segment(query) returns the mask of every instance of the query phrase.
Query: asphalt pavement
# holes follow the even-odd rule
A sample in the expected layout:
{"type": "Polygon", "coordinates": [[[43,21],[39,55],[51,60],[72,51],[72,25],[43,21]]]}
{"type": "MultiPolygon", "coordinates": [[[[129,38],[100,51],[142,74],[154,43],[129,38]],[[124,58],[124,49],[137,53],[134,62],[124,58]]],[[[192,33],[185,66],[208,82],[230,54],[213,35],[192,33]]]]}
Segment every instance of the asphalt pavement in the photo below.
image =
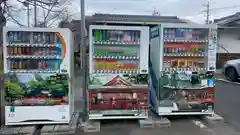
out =
{"type": "Polygon", "coordinates": [[[239,99],[240,93],[240,84],[227,82],[223,81],[217,81],[216,88],[216,99],[215,108],[215,112],[222,116],[228,124],[232,125],[236,129],[240,129],[240,97],[239,99]]]}
{"type": "MultiPolygon", "coordinates": [[[[162,127],[162,128],[158,127],[152,128],[140,128],[139,123],[138,125],[137,121],[133,122],[118,122],[114,121],[106,123],[101,124],[101,131],[99,132],[95,132],[85,133],[80,129],[77,130],[74,135],[113,135],[147,135],[145,134],[158,135],[164,134],[171,135],[239,135],[240,133],[231,127],[225,124],[226,123],[208,124],[204,123],[201,119],[193,117],[184,118],[182,117],[180,118],[175,118],[171,119],[171,127],[167,128],[162,127]]],[[[64,134],[67,135],[72,135],[74,134],[64,134]]]]}

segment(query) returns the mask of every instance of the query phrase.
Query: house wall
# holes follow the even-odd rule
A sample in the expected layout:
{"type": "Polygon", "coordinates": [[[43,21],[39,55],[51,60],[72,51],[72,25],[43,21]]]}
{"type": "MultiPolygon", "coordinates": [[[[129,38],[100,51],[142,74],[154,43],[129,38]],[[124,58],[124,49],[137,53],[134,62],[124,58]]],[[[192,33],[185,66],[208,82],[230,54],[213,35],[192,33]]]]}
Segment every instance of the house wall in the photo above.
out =
{"type": "Polygon", "coordinates": [[[217,68],[222,68],[223,65],[225,61],[233,59],[240,59],[240,33],[238,29],[229,28],[227,29],[219,29],[218,32],[218,40],[219,46],[217,48],[218,53],[217,58],[217,68]],[[220,47],[221,46],[223,47],[220,47]]]}
{"type": "Polygon", "coordinates": [[[73,44],[75,52],[79,52],[80,50],[80,45],[81,33],[80,35],[81,27],[81,21],[77,20],[75,21],[64,23],[63,23],[58,27],[64,28],[68,28],[73,32],[72,36],[73,34],[73,41],[74,39],[73,44]]]}
{"type": "Polygon", "coordinates": [[[240,30],[234,29],[219,29],[218,32],[219,45],[224,47],[226,50],[225,50],[218,46],[218,53],[240,53],[240,30]],[[226,52],[227,49],[228,52],[226,52]]]}

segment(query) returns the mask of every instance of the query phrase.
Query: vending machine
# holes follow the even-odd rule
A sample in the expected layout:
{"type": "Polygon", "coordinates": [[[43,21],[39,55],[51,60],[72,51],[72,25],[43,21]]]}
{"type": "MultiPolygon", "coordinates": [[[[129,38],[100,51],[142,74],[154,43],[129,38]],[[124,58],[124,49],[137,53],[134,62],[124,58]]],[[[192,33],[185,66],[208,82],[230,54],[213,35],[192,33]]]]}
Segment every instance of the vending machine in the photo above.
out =
{"type": "Polygon", "coordinates": [[[149,69],[148,67],[149,27],[116,26],[91,25],[89,32],[89,66],[88,89],[87,88],[88,96],[88,113],[89,119],[133,119],[148,118],[148,77],[149,69]]]}
{"type": "Polygon", "coordinates": [[[214,75],[216,68],[216,59],[217,37],[217,25],[179,24],[170,24],[165,23],[151,29],[150,35],[150,72],[151,76],[150,91],[150,104],[153,111],[160,115],[204,115],[213,114],[215,97],[215,79],[214,75]]]}
{"type": "Polygon", "coordinates": [[[4,64],[4,77],[5,111],[5,124],[8,125],[42,124],[56,124],[60,123],[65,124],[69,123],[73,110],[73,79],[72,79],[74,72],[72,41],[72,35],[69,29],[58,28],[54,29],[48,28],[9,28],[5,27],[3,30],[3,42],[4,64]]]}

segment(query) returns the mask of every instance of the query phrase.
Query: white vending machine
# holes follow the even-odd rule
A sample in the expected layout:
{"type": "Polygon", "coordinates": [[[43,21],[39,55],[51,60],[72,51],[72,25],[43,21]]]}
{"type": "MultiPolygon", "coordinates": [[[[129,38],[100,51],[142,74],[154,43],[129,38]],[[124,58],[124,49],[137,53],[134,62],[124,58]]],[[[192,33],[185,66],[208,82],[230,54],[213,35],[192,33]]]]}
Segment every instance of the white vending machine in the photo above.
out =
{"type": "Polygon", "coordinates": [[[60,123],[65,124],[69,123],[73,110],[73,79],[74,71],[72,43],[72,34],[69,29],[59,28],[11,28],[5,27],[3,30],[3,41],[4,63],[4,81],[5,103],[5,124],[8,125],[42,124],[56,124],[60,123]]]}
{"type": "Polygon", "coordinates": [[[96,25],[91,25],[89,31],[89,76],[87,84],[88,86],[87,93],[88,91],[88,113],[89,119],[141,119],[148,118],[148,97],[149,85],[148,81],[149,69],[148,65],[149,33],[149,27],[120,26],[96,25]]]}
{"type": "Polygon", "coordinates": [[[177,24],[165,23],[151,29],[150,46],[150,73],[151,77],[150,104],[153,110],[160,115],[204,115],[213,114],[215,98],[215,79],[214,75],[216,68],[216,59],[217,37],[217,26],[212,24],[210,25],[186,24],[177,24]]]}

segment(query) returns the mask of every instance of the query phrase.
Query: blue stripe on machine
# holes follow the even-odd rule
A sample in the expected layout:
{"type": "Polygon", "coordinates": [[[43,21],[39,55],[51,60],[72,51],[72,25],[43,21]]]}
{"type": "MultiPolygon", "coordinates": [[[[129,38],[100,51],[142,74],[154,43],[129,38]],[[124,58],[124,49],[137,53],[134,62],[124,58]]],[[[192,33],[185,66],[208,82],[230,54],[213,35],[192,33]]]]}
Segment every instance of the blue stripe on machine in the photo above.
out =
{"type": "Polygon", "coordinates": [[[159,28],[157,28],[155,29],[150,32],[150,36],[151,40],[153,38],[159,37],[160,33],[159,32],[159,28]]]}
{"type": "Polygon", "coordinates": [[[152,67],[152,63],[150,60],[150,74],[152,83],[151,81],[151,83],[154,89],[158,88],[157,87],[156,84],[157,86],[157,77],[156,77],[152,67]]]}
{"type": "Polygon", "coordinates": [[[150,100],[149,100],[151,105],[154,106],[155,106],[154,100],[153,102],[151,95],[152,97],[151,91],[158,89],[157,88],[157,79],[153,70],[152,66],[152,62],[150,61],[149,67],[150,71],[151,82],[152,86],[151,84],[152,87],[150,87],[150,93],[149,94],[150,100]]]}

